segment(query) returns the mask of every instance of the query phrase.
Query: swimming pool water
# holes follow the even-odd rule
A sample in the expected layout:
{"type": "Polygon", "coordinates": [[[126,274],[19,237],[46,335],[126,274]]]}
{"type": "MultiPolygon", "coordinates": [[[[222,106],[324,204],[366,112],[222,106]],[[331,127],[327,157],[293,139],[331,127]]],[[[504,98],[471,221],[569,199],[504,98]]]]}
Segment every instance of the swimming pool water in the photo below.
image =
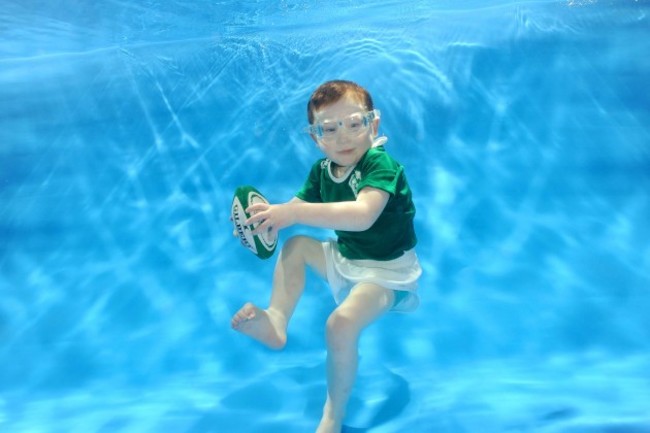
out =
{"type": "MultiPolygon", "coordinates": [[[[240,184],[255,184],[273,201],[288,200],[298,189],[319,152],[304,134],[306,98],[320,82],[334,78],[353,79],[368,88],[383,116],[381,130],[390,138],[386,149],[405,165],[417,204],[418,251],[425,271],[420,290],[423,304],[415,314],[387,316],[370,328],[361,341],[361,367],[344,432],[512,432],[629,433],[650,432],[650,192],[649,4],[644,1],[389,1],[99,2],[83,4],[8,0],[0,12],[0,329],[0,432],[306,432],[314,430],[325,397],[323,323],[334,305],[325,285],[312,277],[290,328],[289,344],[283,352],[271,352],[229,330],[230,316],[246,301],[267,302],[273,260],[261,262],[234,241],[228,219],[232,191],[240,184]]],[[[282,241],[299,232],[328,237],[328,232],[294,227],[282,234],[282,241]]]]}

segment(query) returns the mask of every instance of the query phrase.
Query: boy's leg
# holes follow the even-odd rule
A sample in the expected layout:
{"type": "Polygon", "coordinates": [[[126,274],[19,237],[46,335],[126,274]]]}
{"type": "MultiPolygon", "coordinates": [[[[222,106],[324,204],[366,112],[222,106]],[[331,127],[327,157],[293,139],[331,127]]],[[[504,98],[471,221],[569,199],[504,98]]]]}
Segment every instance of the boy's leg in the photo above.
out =
{"type": "Polygon", "coordinates": [[[361,283],[356,286],[347,297],[328,318],[326,333],[328,350],[327,361],[327,380],[328,388],[327,399],[323,412],[323,417],[316,433],[340,433],[347,403],[349,399],[356,376],[358,364],[358,340],[362,330],[392,307],[394,299],[394,291],[369,283],[361,283]]]}
{"type": "Polygon", "coordinates": [[[286,344],[286,331],[289,320],[303,291],[305,283],[305,268],[309,265],[318,275],[325,277],[325,259],[321,242],[307,236],[297,236],[288,240],[284,245],[280,253],[275,267],[270,305],[266,310],[260,308],[251,303],[247,303],[233,316],[231,324],[232,328],[262,343],[271,348],[280,349],[286,344]]]}

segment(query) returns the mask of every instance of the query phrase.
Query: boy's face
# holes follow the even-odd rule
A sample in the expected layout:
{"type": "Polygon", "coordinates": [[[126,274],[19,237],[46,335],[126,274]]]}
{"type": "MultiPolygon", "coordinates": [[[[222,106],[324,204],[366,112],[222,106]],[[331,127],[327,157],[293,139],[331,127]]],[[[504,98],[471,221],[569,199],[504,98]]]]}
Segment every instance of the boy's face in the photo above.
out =
{"type": "Polygon", "coordinates": [[[331,161],[342,167],[347,167],[355,165],[372,145],[374,137],[378,128],[379,118],[374,119],[367,126],[361,126],[356,130],[359,121],[363,121],[363,116],[368,114],[363,105],[349,98],[343,98],[338,101],[319,110],[314,112],[314,124],[321,124],[329,133],[319,138],[312,134],[312,137],[319,147],[331,161]]]}

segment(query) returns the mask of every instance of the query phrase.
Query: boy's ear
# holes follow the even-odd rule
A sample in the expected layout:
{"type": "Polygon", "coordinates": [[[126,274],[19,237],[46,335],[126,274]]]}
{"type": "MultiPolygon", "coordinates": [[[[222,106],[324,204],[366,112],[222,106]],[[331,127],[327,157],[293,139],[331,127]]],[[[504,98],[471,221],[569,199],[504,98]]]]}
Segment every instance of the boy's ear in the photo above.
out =
{"type": "Polygon", "coordinates": [[[381,118],[375,118],[372,123],[373,131],[373,135],[377,136],[378,134],[379,126],[381,118]]]}

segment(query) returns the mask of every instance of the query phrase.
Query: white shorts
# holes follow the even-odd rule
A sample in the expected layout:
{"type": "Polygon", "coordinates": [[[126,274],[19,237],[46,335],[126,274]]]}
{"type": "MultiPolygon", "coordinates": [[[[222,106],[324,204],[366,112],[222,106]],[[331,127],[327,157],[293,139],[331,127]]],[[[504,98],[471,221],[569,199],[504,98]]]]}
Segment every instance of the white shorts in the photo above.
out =
{"type": "Polygon", "coordinates": [[[338,305],[345,299],[355,285],[362,282],[373,283],[388,289],[399,291],[398,297],[399,301],[392,307],[392,311],[411,312],[419,306],[419,297],[417,293],[417,282],[422,272],[417,256],[414,249],[407,251],[399,258],[387,261],[365,260],[351,260],[342,256],[335,240],[329,240],[322,243],[326,264],[327,280],[335,300],[338,305]]]}

